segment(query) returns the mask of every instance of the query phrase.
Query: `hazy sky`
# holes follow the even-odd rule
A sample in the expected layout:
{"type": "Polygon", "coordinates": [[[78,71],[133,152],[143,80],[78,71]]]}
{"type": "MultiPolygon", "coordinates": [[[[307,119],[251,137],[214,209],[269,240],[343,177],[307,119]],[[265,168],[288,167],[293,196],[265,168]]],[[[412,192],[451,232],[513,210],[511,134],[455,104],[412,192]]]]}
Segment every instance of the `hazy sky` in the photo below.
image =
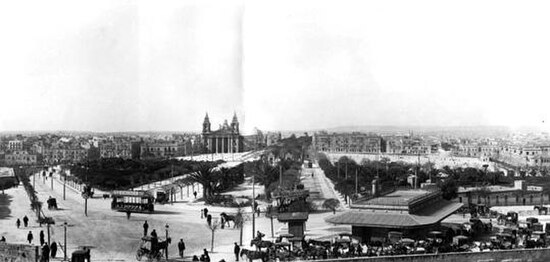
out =
{"type": "Polygon", "coordinates": [[[285,130],[357,125],[528,125],[548,128],[550,119],[550,4],[545,1],[229,1],[74,1],[12,1],[0,4],[0,82],[2,99],[0,103],[0,130],[60,130],[131,131],[153,130],[198,131],[207,110],[215,128],[236,111],[243,124],[243,129],[285,130]]]}

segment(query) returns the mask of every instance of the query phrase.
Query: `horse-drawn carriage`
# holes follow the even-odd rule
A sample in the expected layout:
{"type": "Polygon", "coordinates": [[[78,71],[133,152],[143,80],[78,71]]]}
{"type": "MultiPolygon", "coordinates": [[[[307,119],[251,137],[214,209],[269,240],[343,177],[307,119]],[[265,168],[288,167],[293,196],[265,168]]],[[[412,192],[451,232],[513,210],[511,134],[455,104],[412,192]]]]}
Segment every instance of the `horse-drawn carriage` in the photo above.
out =
{"type": "Polygon", "coordinates": [[[518,213],[511,211],[506,214],[507,215],[502,214],[497,218],[497,222],[500,224],[509,225],[517,225],[518,221],[518,213]]]}
{"type": "Polygon", "coordinates": [[[51,198],[51,196],[47,201],[48,209],[52,210],[53,209],[57,210],[58,209],[57,202],[55,198],[51,198]]]}
{"type": "Polygon", "coordinates": [[[168,203],[169,201],[169,195],[163,190],[158,190],[156,193],[155,203],[164,204],[168,203]]]}
{"type": "Polygon", "coordinates": [[[142,237],[136,254],[136,258],[139,262],[144,257],[149,261],[160,261],[163,257],[165,253],[164,253],[171,241],[169,237],[167,240],[159,241],[155,238],[147,236],[148,237],[142,237]]]}
{"type": "Polygon", "coordinates": [[[91,186],[89,185],[84,185],[82,193],[81,193],[84,198],[92,198],[94,194],[94,192],[91,186]]]}

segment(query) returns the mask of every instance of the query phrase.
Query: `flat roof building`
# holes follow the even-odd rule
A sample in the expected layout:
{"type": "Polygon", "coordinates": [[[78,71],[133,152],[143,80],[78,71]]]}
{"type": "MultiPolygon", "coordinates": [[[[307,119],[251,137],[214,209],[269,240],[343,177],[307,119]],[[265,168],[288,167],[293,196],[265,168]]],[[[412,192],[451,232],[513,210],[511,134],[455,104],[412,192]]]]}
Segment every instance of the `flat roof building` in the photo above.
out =
{"type": "Polygon", "coordinates": [[[439,229],[440,222],[460,208],[462,204],[444,200],[440,191],[436,189],[417,189],[413,190],[398,190],[380,197],[358,201],[352,204],[349,211],[326,218],[326,222],[337,224],[352,225],[352,235],[364,242],[375,241],[382,241],[388,237],[388,233],[392,231],[397,231],[403,233],[403,237],[416,238],[425,236],[430,231],[439,229]]]}

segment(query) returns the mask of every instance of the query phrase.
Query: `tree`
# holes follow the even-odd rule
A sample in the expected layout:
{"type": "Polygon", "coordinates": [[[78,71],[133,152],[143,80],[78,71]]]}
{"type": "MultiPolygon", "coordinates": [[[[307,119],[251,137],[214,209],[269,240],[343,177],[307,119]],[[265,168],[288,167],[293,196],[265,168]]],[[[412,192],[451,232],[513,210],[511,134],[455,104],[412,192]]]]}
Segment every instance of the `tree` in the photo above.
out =
{"type": "Polygon", "coordinates": [[[447,200],[450,200],[457,197],[458,187],[456,182],[453,178],[449,178],[444,181],[439,183],[438,185],[442,192],[442,197],[447,200]]]}
{"type": "Polygon", "coordinates": [[[234,222],[236,227],[238,227],[240,231],[240,245],[242,245],[243,241],[243,234],[244,220],[245,220],[244,216],[244,212],[242,207],[240,205],[237,210],[237,212],[235,216],[235,220],[234,222]]]}
{"type": "Polygon", "coordinates": [[[215,171],[216,164],[212,162],[197,162],[194,168],[194,173],[190,174],[186,179],[187,181],[201,184],[203,187],[203,197],[205,199],[213,194],[213,188],[215,184],[219,178],[219,172],[215,171]]]}
{"type": "Polygon", "coordinates": [[[339,200],[332,198],[330,199],[326,199],[323,203],[322,207],[330,210],[334,212],[333,213],[334,215],[337,208],[338,208],[340,204],[339,200]]]}
{"type": "Polygon", "coordinates": [[[207,224],[207,226],[211,231],[211,252],[213,252],[214,245],[214,241],[215,231],[219,228],[221,224],[219,220],[217,218],[213,218],[210,224],[207,224]]]}
{"type": "Polygon", "coordinates": [[[351,195],[355,194],[355,182],[352,180],[346,180],[339,182],[335,185],[335,189],[339,191],[341,193],[346,197],[346,202],[347,204],[347,200],[351,195]]]}

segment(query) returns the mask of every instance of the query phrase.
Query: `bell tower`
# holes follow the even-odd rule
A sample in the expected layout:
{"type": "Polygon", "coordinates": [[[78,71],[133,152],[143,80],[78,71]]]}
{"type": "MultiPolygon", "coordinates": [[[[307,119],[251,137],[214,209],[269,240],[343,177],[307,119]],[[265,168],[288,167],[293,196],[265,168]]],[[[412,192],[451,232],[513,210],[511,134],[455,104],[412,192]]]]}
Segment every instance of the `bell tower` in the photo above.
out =
{"type": "Polygon", "coordinates": [[[202,134],[206,133],[210,133],[211,131],[211,124],[209,120],[208,114],[206,112],[206,115],[204,119],[203,126],[202,134]]]}
{"type": "Polygon", "coordinates": [[[234,114],[231,124],[231,127],[234,132],[239,133],[239,124],[236,113],[235,111],[234,114]]]}

